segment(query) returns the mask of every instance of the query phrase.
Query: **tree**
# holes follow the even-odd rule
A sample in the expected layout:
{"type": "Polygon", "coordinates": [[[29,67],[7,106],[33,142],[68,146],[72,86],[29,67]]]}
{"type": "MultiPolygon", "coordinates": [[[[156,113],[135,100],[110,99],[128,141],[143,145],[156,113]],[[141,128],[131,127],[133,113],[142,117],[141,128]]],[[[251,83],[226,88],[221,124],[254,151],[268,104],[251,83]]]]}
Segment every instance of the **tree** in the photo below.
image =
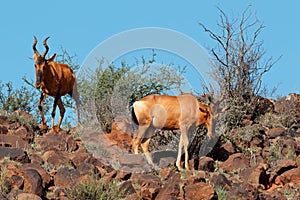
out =
{"type": "Polygon", "coordinates": [[[85,122],[94,122],[96,126],[99,122],[103,131],[110,132],[111,124],[116,116],[130,116],[130,108],[133,102],[147,95],[165,93],[169,90],[180,87],[184,80],[182,75],[185,71],[185,67],[183,68],[178,67],[177,69],[170,65],[166,65],[155,63],[156,54],[153,50],[153,56],[147,62],[143,56],[140,63],[138,62],[132,65],[128,65],[124,60],[119,67],[110,62],[106,67],[103,59],[99,61],[99,66],[94,70],[88,69],[84,72],[81,73],[85,74],[80,78],[78,85],[79,92],[81,96],[83,114],[85,122]]]}
{"type": "Polygon", "coordinates": [[[225,115],[225,121],[227,129],[228,130],[239,125],[242,117],[246,114],[253,114],[253,106],[256,102],[256,98],[262,91],[262,76],[267,73],[280,58],[274,60],[272,57],[264,59],[266,52],[263,47],[264,41],[259,39],[259,36],[264,27],[263,23],[250,11],[250,6],[248,6],[242,13],[240,18],[235,18],[229,19],[228,15],[218,7],[220,14],[220,19],[218,25],[219,31],[218,33],[206,27],[203,23],[199,23],[203,30],[208,33],[211,39],[216,42],[216,46],[210,50],[214,61],[212,75],[219,87],[219,92],[224,100],[226,105],[230,108],[225,115]]]}

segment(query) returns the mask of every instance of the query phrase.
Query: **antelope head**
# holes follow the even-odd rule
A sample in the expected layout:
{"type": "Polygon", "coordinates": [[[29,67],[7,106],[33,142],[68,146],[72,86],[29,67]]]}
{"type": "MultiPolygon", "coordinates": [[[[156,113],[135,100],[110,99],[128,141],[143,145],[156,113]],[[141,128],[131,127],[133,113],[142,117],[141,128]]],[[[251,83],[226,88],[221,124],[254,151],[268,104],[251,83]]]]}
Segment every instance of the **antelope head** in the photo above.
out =
{"type": "Polygon", "coordinates": [[[47,65],[48,62],[53,60],[55,56],[55,54],[49,59],[47,61],[46,57],[45,59],[47,52],[48,54],[49,48],[47,44],[47,40],[50,38],[48,37],[44,39],[43,44],[45,48],[46,49],[42,55],[40,54],[36,48],[37,40],[37,39],[34,35],[34,41],[32,46],[34,53],[33,58],[35,62],[36,77],[36,81],[35,86],[38,90],[39,89],[43,80],[44,76],[43,75],[44,70],[47,65]]]}

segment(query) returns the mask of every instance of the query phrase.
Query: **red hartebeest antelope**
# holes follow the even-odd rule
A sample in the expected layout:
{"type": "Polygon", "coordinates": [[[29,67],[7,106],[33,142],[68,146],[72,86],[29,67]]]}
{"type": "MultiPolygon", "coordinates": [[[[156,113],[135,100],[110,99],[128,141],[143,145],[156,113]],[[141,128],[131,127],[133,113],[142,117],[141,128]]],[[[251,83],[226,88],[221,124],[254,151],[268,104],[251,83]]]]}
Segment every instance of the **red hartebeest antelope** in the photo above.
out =
{"type": "Polygon", "coordinates": [[[184,147],[185,157],[185,168],[189,170],[188,157],[188,146],[189,142],[188,138],[188,134],[195,130],[199,125],[205,124],[208,132],[208,136],[211,137],[212,125],[212,116],[210,107],[204,105],[198,102],[195,96],[188,94],[178,96],[158,95],[153,95],[147,96],[134,103],[132,112],[134,121],[139,125],[138,132],[133,141],[133,149],[136,154],[138,153],[138,148],[140,143],[147,160],[150,164],[154,165],[148,149],[151,138],[153,136],[155,129],[170,130],[175,130],[180,129],[181,133],[176,164],[178,169],[182,169],[180,164],[182,151],[184,147]]]}
{"type": "Polygon", "coordinates": [[[37,89],[42,88],[40,100],[38,106],[40,113],[42,118],[43,128],[47,128],[46,120],[45,120],[42,106],[44,98],[48,95],[54,97],[54,101],[52,113],[52,128],[56,133],[60,128],[61,123],[64,116],[65,110],[61,97],[67,94],[74,98],[76,102],[78,115],[78,122],[80,122],[79,105],[79,98],[76,86],[76,78],[74,73],[71,68],[67,65],[54,62],[56,54],[52,55],[49,59],[46,59],[46,55],[49,50],[47,43],[48,37],[44,40],[43,44],[46,50],[42,55],[38,52],[36,48],[37,40],[34,35],[34,41],[32,46],[34,53],[33,58],[35,62],[36,77],[36,81],[35,86],[37,89]],[[56,127],[54,127],[54,119],[56,110],[56,106],[58,106],[60,110],[60,117],[58,123],[56,127]]]}

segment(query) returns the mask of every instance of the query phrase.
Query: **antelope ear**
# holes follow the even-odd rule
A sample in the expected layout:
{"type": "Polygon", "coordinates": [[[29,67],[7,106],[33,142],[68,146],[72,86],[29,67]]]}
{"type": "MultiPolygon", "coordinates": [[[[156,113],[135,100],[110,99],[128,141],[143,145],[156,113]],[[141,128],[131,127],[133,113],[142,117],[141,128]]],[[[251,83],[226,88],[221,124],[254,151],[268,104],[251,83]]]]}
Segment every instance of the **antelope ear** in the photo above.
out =
{"type": "Polygon", "coordinates": [[[56,53],[52,55],[47,61],[50,62],[54,61],[55,57],[56,57],[56,53]]]}

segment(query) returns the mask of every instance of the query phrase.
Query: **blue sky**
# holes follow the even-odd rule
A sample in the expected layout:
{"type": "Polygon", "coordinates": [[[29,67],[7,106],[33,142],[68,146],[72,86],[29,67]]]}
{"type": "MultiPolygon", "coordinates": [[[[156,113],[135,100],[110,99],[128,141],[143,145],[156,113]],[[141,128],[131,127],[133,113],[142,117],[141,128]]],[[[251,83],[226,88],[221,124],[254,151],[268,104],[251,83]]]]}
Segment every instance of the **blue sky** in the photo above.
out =
{"type": "MultiPolygon", "coordinates": [[[[0,6],[0,22],[1,26],[0,39],[0,65],[1,69],[0,78],[2,82],[12,81],[16,88],[23,83],[22,79],[24,75],[34,79],[34,63],[30,58],[33,54],[31,46],[35,34],[42,41],[46,36],[51,36],[48,43],[50,47],[49,55],[59,51],[62,45],[69,53],[78,55],[78,63],[82,64],[91,51],[99,44],[115,34],[135,28],[150,27],[159,27],[171,29],[182,33],[190,37],[205,47],[211,47],[215,45],[197,23],[200,21],[215,31],[219,15],[216,5],[224,10],[229,16],[235,16],[246,8],[251,3],[252,11],[256,12],[257,17],[266,25],[260,36],[264,41],[264,46],[267,52],[266,58],[272,56],[276,58],[283,54],[282,58],[266,76],[263,82],[270,88],[279,85],[277,94],[284,95],[293,92],[300,93],[300,41],[299,37],[300,31],[299,21],[300,17],[300,1],[239,1],[218,1],[214,0],[172,1],[168,0],[160,1],[156,0],[148,1],[133,0],[127,1],[60,1],[56,0],[48,1],[13,1],[1,1],[0,6]]],[[[41,44],[37,47],[43,51],[41,44]]]]}

